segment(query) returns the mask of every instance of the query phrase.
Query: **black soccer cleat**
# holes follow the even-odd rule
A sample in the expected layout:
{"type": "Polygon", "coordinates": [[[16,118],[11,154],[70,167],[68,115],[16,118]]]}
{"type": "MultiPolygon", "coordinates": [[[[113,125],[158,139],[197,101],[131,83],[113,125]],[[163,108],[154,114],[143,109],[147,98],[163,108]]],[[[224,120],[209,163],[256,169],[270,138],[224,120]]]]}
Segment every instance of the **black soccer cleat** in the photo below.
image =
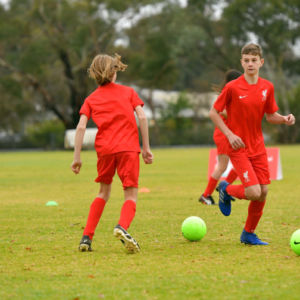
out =
{"type": "Polygon", "coordinates": [[[139,245],[134,238],[131,237],[127,231],[118,224],[114,229],[114,236],[120,240],[124,245],[128,251],[128,252],[133,253],[140,252],[140,248],[139,245]]]}
{"type": "Polygon", "coordinates": [[[216,205],[215,201],[214,200],[211,195],[206,197],[204,197],[203,193],[199,199],[199,202],[203,203],[201,204],[210,205],[216,205]]]}
{"type": "Polygon", "coordinates": [[[79,248],[78,248],[80,252],[92,251],[91,245],[92,241],[92,239],[91,241],[88,235],[84,235],[81,240],[79,244],[79,248]]]}

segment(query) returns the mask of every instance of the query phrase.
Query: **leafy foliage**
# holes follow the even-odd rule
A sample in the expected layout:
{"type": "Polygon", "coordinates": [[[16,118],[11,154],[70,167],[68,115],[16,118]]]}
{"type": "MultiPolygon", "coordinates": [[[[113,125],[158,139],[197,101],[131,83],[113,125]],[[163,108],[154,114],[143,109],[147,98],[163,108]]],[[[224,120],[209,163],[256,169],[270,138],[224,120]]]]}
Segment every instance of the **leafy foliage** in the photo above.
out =
{"type": "Polygon", "coordinates": [[[27,139],[34,147],[38,147],[46,149],[53,149],[62,148],[63,146],[65,129],[63,123],[55,121],[45,121],[40,123],[36,123],[27,128],[27,139]]]}
{"type": "MultiPolygon", "coordinates": [[[[287,97],[297,83],[300,70],[299,56],[294,54],[293,47],[299,41],[300,13],[298,0],[279,1],[275,0],[227,0],[223,1],[224,12],[219,14],[220,2],[216,0],[189,0],[184,8],[178,0],[132,0],[116,1],[118,0],[73,1],[11,0],[9,9],[5,10],[0,4],[0,66],[1,70],[0,83],[1,96],[5,102],[0,108],[0,129],[17,131],[20,126],[20,119],[32,118],[33,114],[45,114],[50,110],[59,118],[66,128],[75,128],[79,118],[78,112],[85,98],[95,89],[96,85],[87,75],[86,71],[94,56],[99,53],[111,54],[118,52],[129,66],[124,74],[117,76],[121,82],[149,89],[149,96],[144,99],[151,109],[156,121],[158,105],[152,100],[152,93],[154,89],[200,92],[207,92],[211,90],[211,83],[219,83],[227,70],[233,68],[241,70],[239,59],[241,46],[250,41],[258,41],[264,49],[265,64],[260,74],[274,83],[277,94],[282,96],[282,112],[286,114],[291,112],[287,97]],[[15,80],[15,85],[7,83],[15,80]],[[40,111],[35,111],[35,107],[40,107],[40,111]],[[13,104],[13,112],[9,112],[13,104]]],[[[159,129],[156,124],[155,134],[159,137],[159,129]]]]}

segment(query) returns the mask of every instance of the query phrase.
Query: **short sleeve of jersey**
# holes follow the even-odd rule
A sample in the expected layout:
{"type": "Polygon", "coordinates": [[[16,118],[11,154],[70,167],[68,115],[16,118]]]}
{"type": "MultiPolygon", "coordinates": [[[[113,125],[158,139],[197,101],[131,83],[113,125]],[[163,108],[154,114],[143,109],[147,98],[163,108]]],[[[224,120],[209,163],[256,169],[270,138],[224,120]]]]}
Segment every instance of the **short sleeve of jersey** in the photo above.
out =
{"type": "Polygon", "coordinates": [[[141,105],[142,107],[144,106],[144,102],[140,99],[137,93],[132,89],[131,103],[134,110],[137,106],[141,105]]]}
{"type": "Polygon", "coordinates": [[[227,105],[231,100],[231,91],[227,84],[223,89],[221,93],[218,97],[213,106],[217,111],[221,112],[225,109],[227,105]]]}
{"type": "Polygon", "coordinates": [[[275,100],[274,91],[274,86],[272,85],[270,89],[270,91],[265,108],[265,113],[270,114],[271,114],[275,113],[278,109],[278,107],[275,100]]]}
{"type": "Polygon", "coordinates": [[[80,117],[83,114],[87,116],[89,120],[91,117],[91,115],[92,111],[87,99],[86,99],[80,110],[79,115],[80,113],[80,117]]]}

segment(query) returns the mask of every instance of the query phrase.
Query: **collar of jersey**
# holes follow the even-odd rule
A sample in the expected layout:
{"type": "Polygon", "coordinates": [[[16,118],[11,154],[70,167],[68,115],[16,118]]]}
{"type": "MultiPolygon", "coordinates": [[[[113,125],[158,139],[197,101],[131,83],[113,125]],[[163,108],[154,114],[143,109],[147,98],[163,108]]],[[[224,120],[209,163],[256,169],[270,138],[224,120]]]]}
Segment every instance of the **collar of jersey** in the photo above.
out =
{"type": "Polygon", "coordinates": [[[255,89],[260,87],[261,83],[261,79],[262,78],[258,77],[258,81],[257,84],[253,84],[253,85],[248,84],[248,83],[245,79],[243,74],[238,80],[238,87],[243,90],[250,90],[255,89]]]}

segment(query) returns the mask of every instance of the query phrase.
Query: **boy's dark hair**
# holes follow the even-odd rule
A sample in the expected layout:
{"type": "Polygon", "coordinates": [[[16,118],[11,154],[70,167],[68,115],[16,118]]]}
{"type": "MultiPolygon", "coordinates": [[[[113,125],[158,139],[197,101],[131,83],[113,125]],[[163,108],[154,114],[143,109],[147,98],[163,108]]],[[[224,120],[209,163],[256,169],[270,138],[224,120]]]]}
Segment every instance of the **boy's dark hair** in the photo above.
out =
{"type": "Polygon", "coordinates": [[[257,44],[251,43],[249,44],[244,46],[241,51],[241,58],[243,54],[258,55],[259,55],[261,59],[262,58],[263,52],[261,46],[257,44]]]}
{"type": "Polygon", "coordinates": [[[99,86],[103,86],[104,84],[109,83],[111,82],[114,74],[118,71],[124,71],[127,67],[128,66],[124,64],[121,62],[121,58],[122,57],[115,53],[115,57],[103,54],[104,55],[97,55],[94,59],[88,71],[89,76],[94,79],[99,86]]]}
{"type": "Polygon", "coordinates": [[[218,93],[219,95],[222,91],[222,90],[227,83],[238,78],[243,74],[237,70],[233,69],[232,69],[228,71],[227,71],[225,75],[224,81],[219,85],[212,85],[212,89],[218,93]]]}

